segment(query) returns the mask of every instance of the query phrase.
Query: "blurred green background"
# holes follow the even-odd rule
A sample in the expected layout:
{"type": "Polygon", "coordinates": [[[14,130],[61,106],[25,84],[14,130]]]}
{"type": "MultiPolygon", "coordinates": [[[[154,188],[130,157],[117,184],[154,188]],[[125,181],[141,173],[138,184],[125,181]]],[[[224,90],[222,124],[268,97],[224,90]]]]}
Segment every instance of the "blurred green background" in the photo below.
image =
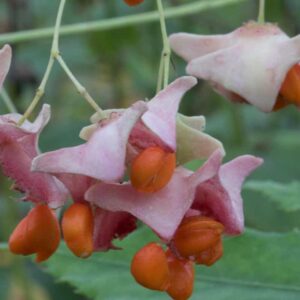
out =
{"type": "MultiPolygon", "coordinates": [[[[155,93],[160,55],[162,46],[159,22],[144,24],[118,29],[64,37],[60,38],[60,47],[62,55],[73,72],[102,108],[126,107],[138,99],[152,98],[155,93]]],[[[227,153],[226,161],[238,155],[249,153],[263,157],[266,163],[250,177],[257,180],[271,180],[286,183],[300,179],[300,112],[293,106],[272,114],[264,114],[249,106],[233,105],[212,91],[206,83],[201,82],[186,95],[181,105],[181,112],[188,115],[205,115],[207,122],[206,132],[223,141],[227,153]]],[[[40,146],[42,151],[53,150],[59,147],[75,145],[81,142],[78,135],[82,126],[89,124],[89,118],[93,111],[78,94],[62,70],[56,65],[51,75],[43,101],[52,104],[52,119],[41,137],[40,146]]],[[[73,292],[73,288],[67,284],[55,283],[55,279],[43,272],[44,267],[35,266],[30,259],[16,258],[4,251],[0,255],[0,299],[56,299],[87,299],[73,292]]],[[[5,85],[19,111],[23,112],[32,99],[47,65],[51,38],[13,44],[13,63],[5,85]]],[[[255,19],[257,15],[258,1],[251,0],[241,3],[167,21],[168,33],[182,31],[205,34],[228,33],[249,20],[255,19]]],[[[33,0],[1,0],[0,5],[0,33],[53,26],[59,1],[33,0]]],[[[243,194],[245,202],[246,223],[248,227],[268,232],[286,232],[299,227],[299,210],[290,213],[279,210],[273,203],[256,193],[245,190],[243,194]]],[[[67,2],[63,19],[63,24],[97,20],[155,10],[155,1],[146,0],[143,4],[137,7],[128,7],[120,0],[73,0],[67,2]]],[[[300,0],[266,0],[266,20],[277,24],[292,37],[300,32],[300,0]]],[[[13,228],[29,208],[29,204],[19,204],[16,200],[18,196],[9,191],[10,182],[5,178],[1,178],[0,225],[0,241],[6,241],[13,228]]],[[[185,63],[173,54],[172,59],[171,79],[183,75],[185,63]]],[[[165,7],[183,5],[197,0],[164,0],[165,7]]],[[[0,114],[7,113],[4,104],[0,103],[0,114]]]]}

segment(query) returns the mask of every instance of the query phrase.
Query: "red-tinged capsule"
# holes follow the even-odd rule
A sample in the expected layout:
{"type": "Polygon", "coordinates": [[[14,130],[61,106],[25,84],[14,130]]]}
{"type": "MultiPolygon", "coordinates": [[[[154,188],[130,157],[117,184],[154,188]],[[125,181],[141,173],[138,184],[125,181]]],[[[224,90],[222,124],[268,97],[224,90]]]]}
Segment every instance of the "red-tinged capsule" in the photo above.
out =
{"type": "Polygon", "coordinates": [[[167,259],[166,255],[162,247],[155,243],[149,243],[137,252],[133,258],[131,265],[131,272],[136,281],[140,284],[145,287],[153,290],[164,291],[168,288],[169,282],[169,271],[167,259]]]}
{"type": "Polygon", "coordinates": [[[193,216],[184,219],[177,230],[175,234],[172,242],[178,252],[182,257],[189,258],[194,258],[198,256],[201,252],[206,250],[212,247],[220,241],[221,235],[224,230],[224,226],[220,223],[210,218],[197,216],[193,216]]]}
{"type": "Polygon", "coordinates": [[[194,268],[194,264],[191,260],[181,259],[177,258],[169,249],[166,253],[170,275],[170,283],[167,292],[174,300],[186,300],[192,295],[194,283],[194,274],[195,276],[194,268]]]}
{"type": "Polygon", "coordinates": [[[94,249],[93,244],[93,234],[94,224],[93,213],[91,208],[89,204],[81,203],[74,203],[66,210],[63,216],[62,223],[62,230],[65,242],[70,250],[77,256],[83,258],[87,258],[92,254],[94,249]]]}
{"type": "Polygon", "coordinates": [[[298,106],[300,106],[300,65],[296,64],[291,68],[287,74],[279,92],[279,96],[273,110],[275,111],[280,109],[284,107],[289,104],[294,104],[298,106]]]}
{"type": "Polygon", "coordinates": [[[170,180],[174,172],[176,165],[176,158],[175,153],[166,152],[159,147],[149,147],[140,153],[134,160],[131,166],[130,178],[132,183],[133,187],[139,191],[144,192],[152,193],[157,191],[163,188],[170,180]]]}
{"type": "Polygon", "coordinates": [[[197,256],[196,261],[197,264],[202,264],[207,266],[211,266],[212,265],[222,257],[223,253],[223,244],[221,238],[218,243],[212,247],[202,252],[197,256]]]}
{"type": "Polygon", "coordinates": [[[58,221],[55,215],[47,205],[36,205],[28,214],[17,226],[10,237],[9,242],[9,247],[12,253],[25,255],[36,254],[36,262],[41,262],[46,260],[55,252],[59,245],[60,239],[60,231],[58,221]]]}
{"type": "Polygon", "coordinates": [[[124,0],[129,6],[133,6],[141,4],[144,0],[124,0]]]}

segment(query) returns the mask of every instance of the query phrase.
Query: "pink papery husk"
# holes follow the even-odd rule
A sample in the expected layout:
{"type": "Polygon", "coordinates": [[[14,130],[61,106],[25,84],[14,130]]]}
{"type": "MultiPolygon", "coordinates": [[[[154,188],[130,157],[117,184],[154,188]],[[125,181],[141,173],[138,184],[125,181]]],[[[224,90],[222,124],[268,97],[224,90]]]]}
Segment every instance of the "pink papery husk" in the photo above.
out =
{"type": "Polygon", "coordinates": [[[108,182],[121,180],[125,171],[125,162],[127,142],[131,131],[133,127],[146,109],[145,104],[141,102],[137,102],[123,113],[121,117],[102,127],[98,127],[87,142],[79,146],[64,148],[43,154],[34,159],[32,166],[32,170],[36,171],[49,173],[54,175],[63,174],[71,174],[91,177],[91,178],[108,182]]]}
{"type": "Polygon", "coordinates": [[[208,180],[198,185],[196,190],[195,197],[193,202],[192,209],[199,211],[202,215],[210,217],[220,222],[224,225],[226,234],[233,235],[238,235],[242,233],[244,228],[243,200],[241,196],[241,191],[242,185],[246,177],[263,163],[263,159],[249,155],[244,155],[238,157],[231,161],[222,165],[215,176],[208,180]]]}
{"type": "MultiPolygon", "coordinates": [[[[33,161],[32,170],[42,172],[48,172],[56,177],[64,183],[70,192],[75,202],[85,201],[84,192],[99,180],[106,182],[118,182],[123,177],[125,169],[125,155],[127,164],[142,150],[151,146],[157,146],[171,152],[176,150],[176,130],[179,126],[176,122],[178,106],[182,97],[186,91],[196,84],[196,78],[186,76],[176,80],[147,103],[139,101],[126,110],[118,110],[104,111],[105,118],[94,116],[98,119],[95,124],[85,129],[81,133],[87,141],[85,144],[75,147],[66,148],[44,154],[38,157],[33,161]]],[[[101,212],[95,210],[95,224],[94,241],[96,250],[105,250],[114,247],[111,241],[116,237],[121,237],[134,229],[133,225],[126,227],[125,223],[132,224],[137,218],[128,212],[108,211],[103,208],[101,212]],[[103,226],[103,220],[111,225],[111,230],[108,230],[107,226],[103,226]],[[122,226],[127,229],[122,233],[122,226]],[[104,228],[108,232],[103,232],[104,228]]],[[[221,149],[221,153],[224,153],[222,144],[216,140],[202,133],[205,122],[203,118],[180,117],[180,134],[193,141],[193,146],[198,145],[200,150],[188,152],[184,159],[188,159],[187,156],[194,158],[208,155],[216,149],[221,149]],[[191,132],[187,133],[189,127],[191,132]]],[[[178,150],[184,153],[180,145],[178,150]]]]}
{"type": "Polygon", "coordinates": [[[136,229],[136,218],[132,215],[126,212],[113,212],[109,211],[96,207],[94,211],[94,247],[95,251],[106,251],[112,249],[117,250],[121,248],[115,246],[112,242],[115,239],[122,239],[130,233],[136,229]]]}
{"type": "MultiPolygon", "coordinates": [[[[196,78],[189,76],[184,76],[177,79],[164,89],[148,102],[146,102],[148,110],[143,115],[133,128],[128,140],[126,161],[128,166],[140,152],[149,147],[156,146],[163,149],[167,152],[176,152],[177,162],[179,165],[194,159],[207,159],[215,150],[220,149],[224,152],[222,143],[207,134],[203,133],[205,126],[205,120],[204,116],[188,117],[177,113],[180,102],[184,94],[192,87],[196,84],[196,78]]],[[[83,128],[79,136],[85,140],[89,140],[92,135],[98,127],[105,123],[109,122],[109,119],[114,119],[122,114],[124,110],[110,110],[104,111],[105,117],[96,114],[92,116],[91,120],[94,124],[83,128]]]]}
{"type": "MultiPolygon", "coordinates": [[[[147,103],[148,111],[142,116],[142,120],[146,127],[159,137],[172,151],[176,151],[176,117],[180,102],[184,94],[194,86],[198,83],[195,77],[189,76],[184,76],[177,79],[163,90],[156,95],[152,100],[147,103]]],[[[133,133],[131,138],[135,138],[133,133]]]]}
{"type": "Polygon", "coordinates": [[[276,24],[260,24],[253,22],[249,22],[230,33],[221,35],[200,35],[184,33],[177,33],[170,36],[171,49],[188,62],[186,71],[189,74],[208,81],[212,84],[213,88],[226,97],[236,102],[246,102],[255,106],[265,112],[271,112],[275,105],[283,82],[287,74],[291,67],[300,61],[300,35],[290,39],[276,24]]]}
{"type": "Polygon", "coordinates": [[[131,214],[154,230],[164,241],[170,241],[185,215],[189,215],[192,209],[202,215],[208,215],[223,223],[228,234],[239,234],[243,229],[243,222],[244,218],[240,193],[241,185],[244,179],[248,174],[262,163],[261,159],[251,156],[242,156],[228,163],[221,167],[221,163],[223,154],[221,150],[217,150],[211,156],[205,164],[194,173],[181,167],[177,168],[172,178],[166,187],[159,191],[154,193],[143,193],[135,190],[130,183],[116,184],[98,183],[92,186],[87,192],[85,196],[86,200],[103,209],[115,212],[123,211],[131,214]],[[202,195],[206,190],[207,185],[211,185],[212,188],[208,198],[202,195]],[[212,198],[211,206],[209,200],[212,198]]]}
{"type": "MultiPolygon", "coordinates": [[[[162,147],[167,150],[172,151],[176,151],[176,115],[181,98],[186,91],[196,84],[196,79],[190,76],[186,76],[178,79],[164,90],[159,93],[149,102],[138,101],[128,109],[109,113],[108,118],[100,119],[97,125],[84,131],[87,142],[81,145],[74,147],[65,148],[43,154],[33,160],[32,167],[32,171],[45,172],[56,176],[66,174],[85,176],[98,180],[109,182],[117,182],[121,180],[124,175],[126,167],[125,162],[131,160],[134,156],[132,153],[151,146],[157,145],[162,147]]],[[[214,147],[221,147],[221,144],[217,142],[212,138],[214,145],[210,150],[211,152],[214,147]]],[[[66,184],[70,184],[70,180],[66,179],[66,184]]],[[[207,138],[205,142],[210,142],[207,138]]],[[[59,178],[64,181],[63,177],[59,178]]]]}
{"type": "Polygon", "coordinates": [[[93,237],[94,251],[106,251],[112,249],[121,249],[115,246],[112,242],[115,239],[122,239],[131,232],[136,229],[136,218],[133,216],[125,212],[112,212],[96,207],[84,200],[84,194],[91,186],[97,182],[96,180],[90,177],[76,174],[63,174],[56,174],[56,176],[67,188],[72,198],[75,203],[88,203],[92,207],[94,222],[93,237]]]}
{"type": "Polygon", "coordinates": [[[54,177],[48,174],[44,174],[31,172],[31,162],[40,152],[38,148],[38,143],[39,135],[50,119],[50,105],[43,105],[42,109],[35,121],[32,123],[26,120],[20,127],[16,124],[22,116],[16,113],[9,114],[0,116],[0,161],[4,174],[14,180],[14,188],[25,194],[24,199],[36,203],[47,203],[50,207],[55,208],[62,206],[65,202],[67,198],[67,192],[63,185],[54,177]]]}
{"type": "MultiPolygon", "coordinates": [[[[176,117],[180,102],[184,94],[190,89],[197,84],[196,78],[189,76],[184,76],[177,79],[156,95],[150,101],[144,102],[147,107],[147,111],[142,115],[140,120],[134,126],[128,140],[129,151],[134,151],[134,155],[136,155],[141,151],[152,146],[158,146],[163,149],[170,152],[176,151],[176,117]]],[[[81,131],[80,136],[87,141],[96,128],[111,118],[115,118],[116,114],[122,115],[124,110],[116,109],[118,110],[110,110],[106,111],[106,117],[100,116],[96,114],[92,116],[91,121],[96,124],[86,127],[81,131]]],[[[133,154],[128,155],[133,156],[133,154]]]]}
{"type": "Polygon", "coordinates": [[[131,185],[130,182],[121,184],[116,184],[98,183],[90,188],[85,195],[86,200],[101,208],[114,212],[123,211],[130,213],[153,229],[159,236],[165,240],[170,240],[185,214],[192,205],[196,188],[197,185],[213,177],[216,173],[219,167],[221,161],[222,155],[221,151],[216,151],[202,168],[191,175],[189,171],[181,167],[176,168],[173,176],[167,186],[155,193],[145,193],[136,191],[131,185]]]}
{"type": "MultiPolygon", "coordinates": [[[[32,164],[32,170],[42,172],[46,172],[57,177],[66,187],[71,195],[74,202],[85,202],[84,195],[87,189],[99,180],[118,181],[123,177],[125,169],[125,164],[126,144],[131,130],[146,108],[143,102],[138,102],[124,112],[121,117],[115,119],[104,126],[100,127],[93,133],[93,137],[86,143],[82,145],[58,150],[43,154],[35,159],[32,164]]],[[[94,215],[94,231],[93,238],[95,251],[104,251],[117,248],[112,243],[112,239],[125,237],[128,233],[135,229],[135,218],[127,213],[121,212],[110,212],[97,208],[93,209],[94,215]]]]}

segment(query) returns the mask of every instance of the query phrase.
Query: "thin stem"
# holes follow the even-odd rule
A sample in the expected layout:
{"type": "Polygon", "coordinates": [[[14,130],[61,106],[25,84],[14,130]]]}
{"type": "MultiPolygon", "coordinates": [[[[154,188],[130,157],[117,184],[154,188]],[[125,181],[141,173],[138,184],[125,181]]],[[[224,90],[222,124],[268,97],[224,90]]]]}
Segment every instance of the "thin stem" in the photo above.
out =
{"type": "Polygon", "coordinates": [[[59,52],[59,39],[61,23],[63,13],[65,5],[66,0],[60,0],[60,3],[56,20],[54,32],[52,47],[51,52],[52,55],[50,56],[54,56],[53,53],[58,52],[59,52]]]}
{"type": "Polygon", "coordinates": [[[157,5],[160,18],[161,34],[162,32],[163,48],[162,54],[163,64],[163,87],[165,88],[168,84],[169,78],[169,74],[170,56],[171,52],[169,43],[168,36],[166,28],[165,15],[163,7],[162,2],[161,0],[157,0],[157,5]]]}
{"type": "Polygon", "coordinates": [[[265,0],[259,0],[259,8],[258,19],[258,23],[263,24],[265,23],[265,0]]]}
{"type": "Polygon", "coordinates": [[[94,108],[97,113],[101,115],[103,112],[102,110],[95,101],[90,95],[84,87],[80,83],[73,74],[66,64],[62,57],[58,54],[55,58],[61,66],[69,78],[72,82],[79,93],[79,94],[83,96],[88,103],[94,108]]]}
{"type": "Polygon", "coordinates": [[[37,88],[36,93],[32,101],[26,110],[24,114],[20,119],[18,123],[18,124],[20,127],[27,118],[28,120],[28,118],[35,108],[44,94],[45,88],[47,82],[53,66],[54,62],[52,55],[51,55],[44,75],[42,80],[40,86],[37,88]]]}
{"type": "Polygon", "coordinates": [[[156,93],[158,93],[162,88],[164,72],[164,62],[163,55],[161,55],[159,69],[158,75],[157,86],[156,93]]]}
{"type": "MultiPolygon", "coordinates": [[[[143,23],[143,24],[153,22],[159,20],[159,13],[155,11],[153,12],[144,13],[122,17],[113,18],[105,20],[94,21],[62,26],[60,28],[60,36],[71,35],[95,31],[102,31],[120,28],[127,27],[143,23]]],[[[165,19],[174,18],[192,15],[201,12],[244,2],[249,0],[204,0],[165,9],[165,19]]],[[[0,44],[8,43],[12,44],[26,41],[30,41],[53,36],[54,27],[52,27],[41,29],[29,30],[12,33],[0,34],[0,44]]]]}
{"type": "Polygon", "coordinates": [[[59,39],[59,32],[61,24],[62,17],[65,4],[65,0],[61,0],[60,3],[56,20],[54,31],[52,44],[49,61],[44,75],[40,85],[37,90],[34,98],[29,106],[20,120],[19,120],[18,124],[20,127],[27,118],[28,118],[35,108],[44,94],[46,85],[53,67],[54,63],[55,56],[59,53],[59,45],[58,47],[59,39]]]}
{"type": "Polygon", "coordinates": [[[2,96],[3,101],[5,104],[7,108],[10,113],[17,113],[17,110],[13,102],[9,96],[6,90],[2,87],[0,94],[1,98],[2,96]]]}

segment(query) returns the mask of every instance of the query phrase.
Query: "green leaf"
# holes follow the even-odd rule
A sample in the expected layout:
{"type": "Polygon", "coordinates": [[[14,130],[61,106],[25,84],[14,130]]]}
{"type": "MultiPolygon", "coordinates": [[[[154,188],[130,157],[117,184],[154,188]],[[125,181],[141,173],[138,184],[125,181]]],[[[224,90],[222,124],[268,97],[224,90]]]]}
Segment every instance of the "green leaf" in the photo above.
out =
{"type": "Polygon", "coordinates": [[[249,181],[243,188],[260,193],[265,196],[276,204],[278,208],[284,211],[288,212],[292,212],[300,210],[300,182],[295,181],[288,183],[281,183],[270,181],[249,181]]]}
{"type": "MultiPolygon", "coordinates": [[[[211,268],[197,267],[194,293],[192,299],[209,299],[220,300],[234,299],[247,300],[257,299],[261,300],[278,299],[293,300],[300,299],[300,232],[291,232],[286,234],[264,233],[248,229],[245,234],[239,237],[225,239],[225,253],[223,258],[211,268]]],[[[146,243],[158,239],[148,229],[142,228],[122,242],[117,244],[125,250],[94,254],[91,258],[84,260],[73,257],[63,243],[58,251],[47,263],[47,270],[60,281],[67,282],[74,286],[77,291],[95,300],[124,299],[169,299],[166,293],[155,292],[145,289],[135,283],[130,274],[130,261],[135,252],[146,243]]]]}

